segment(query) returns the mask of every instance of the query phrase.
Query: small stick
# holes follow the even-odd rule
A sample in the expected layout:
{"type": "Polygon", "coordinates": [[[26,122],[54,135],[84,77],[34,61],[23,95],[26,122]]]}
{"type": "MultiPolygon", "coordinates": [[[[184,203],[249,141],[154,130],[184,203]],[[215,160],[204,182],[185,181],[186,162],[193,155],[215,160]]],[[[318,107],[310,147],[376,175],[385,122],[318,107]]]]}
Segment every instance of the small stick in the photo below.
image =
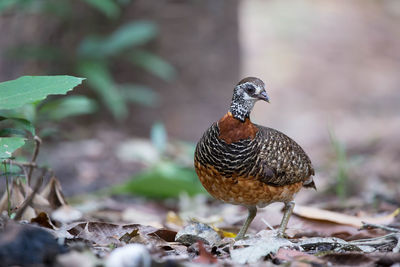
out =
{"type": "Polygon", "coordinates": [[[270,230],[275,231],[277,230],[275,229],[263,218],[261,218],[261,220],[270,230]]]}
{"type": "MultiPolygon", "coordinates": [[[[31,161],[32,164],[36,164],[36,161],[39,151],[42,140],[36,135],[34,137],[35,144],[35,148],[31,161]]],[[[29,170],[27,180],[28,185],[30,185],[31,175],[32,177],[33,167],[31,166],[29,166],[29,170]]]]}
{"type": "Polygon", "coordinates": [[[7,198],[7,206],[8,216],[12,215],[11,214],[11,207],[10,194],[9,183],[7,171],[7,167],[6,162],[3,161],[5,172],[6,182],[7,198]]]}
{"type": "Polygon", "coordinates": [[[42,184],[44,176],[46,172],[46,170],[42,170],[42,174],[38,179],[32,192],[25,200],[21,205],[19,209],[18,209],[14,218],[14,220],[18,220],[21,219],[22,216],[27,207],[31,204],[34,198],[34,197],[39,190],[42,184]]]}
{"type": "Polygon", "coordinates": [[[9,164],[13,164],[18,166],[31,167],[36,168],[37,166],[37,164],[36,163],[28,162],[15,161],[10,159],[5,159],[7,160],[2,161],[9,164]]]}
{"type": "Polygon", "coordinates": [[[400,229],[395,228],[386,226],[385,225],[373,224],[362,222],[363,224],[361,228],[359,229],[363,230],[365,229],[372,228],[381,229],[389,232],[400,233],[400,229]]]}

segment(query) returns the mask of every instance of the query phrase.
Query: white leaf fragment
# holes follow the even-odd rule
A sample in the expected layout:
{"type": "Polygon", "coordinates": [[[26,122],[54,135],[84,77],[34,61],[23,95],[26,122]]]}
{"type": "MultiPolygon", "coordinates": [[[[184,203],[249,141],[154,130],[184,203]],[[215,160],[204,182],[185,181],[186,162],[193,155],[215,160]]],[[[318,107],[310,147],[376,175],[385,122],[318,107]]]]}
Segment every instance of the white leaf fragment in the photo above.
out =
{"type": "Polygon", "coordinates": [[[260,231],[255,237],[243,240],[240,240],[235,243],[235,246],[248,246],[243,248],[234,249],[230,251],[232,260],[237,263],[242,264],[250,263],[254,263],[271,253],[276,253],[282,247],[289,246],[293,246],[294,244],[288,240],[275,236],[275,233],[271,231],[260,231]]]}

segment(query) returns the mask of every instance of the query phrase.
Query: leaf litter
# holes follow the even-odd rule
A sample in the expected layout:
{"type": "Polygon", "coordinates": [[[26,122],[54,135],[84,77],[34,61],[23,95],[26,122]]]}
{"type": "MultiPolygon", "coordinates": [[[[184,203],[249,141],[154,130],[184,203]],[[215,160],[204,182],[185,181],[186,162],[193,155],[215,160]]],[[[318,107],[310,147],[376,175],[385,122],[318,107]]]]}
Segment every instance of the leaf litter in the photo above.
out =
{"type": "MultiPolygon", "coordinates": [[[[180,197],[180,202],[159,201],[137,198],[126,198],[101,197],[90,200],[78,205],[69,205],[63,196],[61,188],[56,178],[52,177],[46,187],[36,195],[24,213],[21,222],[28,221],[22,227],[33,225],[50,233],[65,250],[61,249],[55,258],[59,266],[68,266],[72,262],[80,262],[90,266],[101,264],[108,266],[125,266],[123,262],[136,262],[142,266],[162,265],[172,261],[178,264],[220,264],[231,266],[242,264],[254,264],[270,262],[275,264],[290,263],[302,264],[306,266],[314,265],[363,263],[372,265],[381,262],[396,262],[397,258],[388,255],[400,253],[400,231],[396,223],[398,216],[398,209],[388,214],[374,217],[369,215],[357,216],[299,205],[293,215],[287,232],[289,239],[277,238],[275,230],[271,229],[265,224],[254,234],[250,234],[246,239],[235,242],[233,238],[241,222],[243,210],[239,207],[211,202],[202,196],[191,197],[184,195],[180,197]],[[312,228],[314,232],[306,230],[312,228]]],[[[12,185],[12,206],[18,209],[33,190],[28,185],[15,182],[12,185]]],[[[265,212],[272,213],[274,217],[281,217],[281,210],[273,209],[265,212]]],[[[3,229],[10,221],[3,215],[0,225],[3,229]]],[[[274,220],[270,220],[273,226],[279,224],[274,220]]],[[[4,241],[4,233],[1,233],[0,240],[4,241]]],[[[1,206],[5,210],[4,199],[1,206]]],[[[259,216],[264,217],[262,211],[259,216]]]]}

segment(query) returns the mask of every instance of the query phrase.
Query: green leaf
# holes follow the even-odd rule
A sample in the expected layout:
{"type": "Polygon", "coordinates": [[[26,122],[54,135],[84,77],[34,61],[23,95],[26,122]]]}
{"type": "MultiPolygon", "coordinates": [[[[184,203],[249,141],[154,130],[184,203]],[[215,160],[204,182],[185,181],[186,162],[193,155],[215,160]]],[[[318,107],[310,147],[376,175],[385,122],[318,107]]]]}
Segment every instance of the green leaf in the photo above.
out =
{"type": "MultiPolygon", "coordinates": [[[[0,125],[2,125],[2,127],[5,123],[10,124],[15,128],[24,130],[29,132],[30,133],[34,136],[35,134],[35,129],[31,122],[30,121],[23,118],[10,118],[4,117],[0,115],[0,125]]],[[[3,134],[1,129],[0,134],[0,136],[5,135],[3,134]]]]}
{"type": "Polygon", "coordinates": [[[12,118],[21,118],[27,120],[31,122],[34,122],[36,118],[36,107],[38,103],[34,102],[35,103],[26,104],[21,107],[14,109],[4,109],[0,110],[0,115],[1,117],[12,118]]]}
{"type": "Polygon", "coordinates": [[[128,109],[125,100],[115,84],[109,71],[106,64],[102,62],[94,61],[86,61],[88,62],[83,62],[78,66],[78,70],[84,75],[88,78],[88,83],[95,91],[99,96],[108,109],[112,112],[113,116],[117,119],[122,119],[126,117],[128,113],[128,109]]]}
{"type": "Polygon", "coordinates": [[[11,157],[13,152],[17,149],[24,145],[25,141],[25,138],[19,137],[0,137],[0,158],[4,159],[5,158],[9,158],[11,157]]]}
{"type": "Polygon", "coordinates": [[[145,21],[140,21],[136,22],[133,22],[123,25],[115,31],[108,37],[104,38],[92,36],[90,36],[83,40],[79,48],[79,53],[83,56],[94,58],[104,58],[110,56],[119,54],[125,50],[140,45],[145,44],[156,36],[158,32],[157,27],[154,23],[145,21]]]}
{"type": "Polygon", "coordinates": [[[194,195],[202,193],[206,193],[198,179],[194,169],[185,168],[170,162],[164,162],[157,165],[153,168],[143,172],[133,178],[129,181],[112,189],[112,192],[116,194],[129,194],[147,196],[145,197],[159,198],[178,197],[182,192],[186,192],[190,195],[194,195]]]}
{"type": "Polygon", "coordinates": [[[94,113],[98,107],[95,101],[84,96],[80,96],[70,96],[64,97],[60,99],[50,101],[41,106],[39,110],[39,115],[49,118],[53,120],[60,120],[67,117],[89,114],[94,113]]]}
{"type": "Polygon", "coordinates": [[[134,64],[142,68],[156,76],[166,81],[170,81],[176,76],[176,72],[172,65],[158,56],[152,53],[141,50],[137,50],[130,53],[128,59],[134,64]]]}
{"type": "Polygon", "coordinates": [[[84,0],[85,2],[94,8],[95,8],[101,12],[105,15],[110,18],[117,18],[120,13],[120,9],[118,5],[112,0],[84,0]]]}
{"type": "Polygon", "coordinates": [[[71,76],[24,76],[17,79],[0,83],[0,109],[12,109],[20,107],[25,104],[44,99],[51,94],[64,94],[72,89],[76,86],[82,83],[84,79],[71,76]]]}

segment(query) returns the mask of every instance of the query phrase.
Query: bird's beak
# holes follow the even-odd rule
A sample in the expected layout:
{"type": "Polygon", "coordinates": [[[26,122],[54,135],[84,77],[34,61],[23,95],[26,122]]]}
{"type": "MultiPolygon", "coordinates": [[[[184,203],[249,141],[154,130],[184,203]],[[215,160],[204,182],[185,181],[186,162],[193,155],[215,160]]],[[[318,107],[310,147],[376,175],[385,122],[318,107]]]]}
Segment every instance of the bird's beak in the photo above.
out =
{"type": "Polygon", "coordinates": [[[261,100],[263,100],[269,103],[270,101],[268,100],[270,100],[265,90],[263,90],[259,95],[258,93],[258,98],[261,100]]]}

